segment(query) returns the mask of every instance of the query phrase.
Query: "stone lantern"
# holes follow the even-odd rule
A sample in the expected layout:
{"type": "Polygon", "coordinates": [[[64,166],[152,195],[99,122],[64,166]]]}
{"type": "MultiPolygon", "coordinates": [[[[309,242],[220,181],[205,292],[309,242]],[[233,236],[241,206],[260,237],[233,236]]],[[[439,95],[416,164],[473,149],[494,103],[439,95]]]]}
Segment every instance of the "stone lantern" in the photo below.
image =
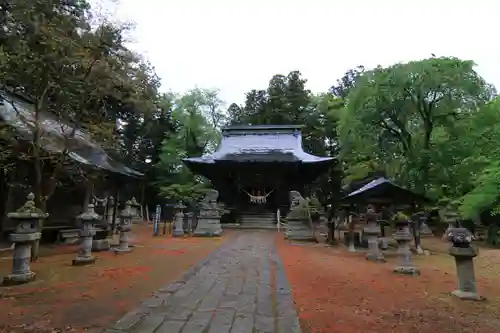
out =
{"type": "Polygon", "coordinates": [[[448,210],[443,213],[443,219],[445,223],[448,223],[448,229],[455,228],[460,226],[460,216],[456,212],[449,210],[448,210]]]}
{"type": "Polygon", "coordinates": [[[198,223],[195,231],[193,236],[208,236],[206,237],[220,236],[223,232],[221,227],[220,220],[220,209],[217,203],[219,192],[213,189],[207,191],[201,205],[200,211],[198,219],[198,223]]]}
{"type": "Polygon", "coordinates": [[[446,235],[447,240],[453,243],[449,250],[449,254],[455,258],[456,267],[458,282],[457,290],[453,291],[452,295],[464,300],[483,300],[484,298],[478,295],[477,291],[473,260],[478,254],[477,248],[471,246],[471,243],[474,237],[468,229],[459,227],[461,228],[449,228],[446,235]]]}
{"type": "Polygon", "coordinates": [[[419,269],[413,265],[412,260],[412,253],[410,247],[410,242],[412,241],[413,237],[410,231],[410,223],[407,218],[401,216],[397,216],[395,222],[396,227],[396,231],[394,237],[398,244],[398,252],[400,259],[400,263],[394,268],[394,272],[396,273],[408,275],[419,275],[420,273],[419,269]]]}
{"type": "Polygon", "coordinates": [[[120,213],[120,223],[117,228],[119,232],[119,243],[118,247],[114,248],[115,253],[123,253],[130,252],[131,248],[129,247],[129,243],[128,234],[131,230],[132,219],[134,214],[131,206],[131,202],[127,201],[124,209],[120,213]]]}
{"type": "Polygon", "coordinates": [[[30,270],[31,248],[34,242],[41,238],[41,233],[37,232],[39,224],[41,220],[47,218],[48,214],[35,207],[34,194],[30,193],[25,204],[15,212],[9,213],[8,218],[18,223],[15,230],[9,237],[14,244],[12,273],[6,276],[3,281],[3,284],[8,285],[23,284],[31,281],[35,279],[35,273],[30,270]]]}
{"type": "Polygon", "coordinates": [[[378,235],[379,235],[381,231],[380,227],[377,222],[377,216],[375,210],[373,206],[369,205],[365,214],[366,224],[363,230],[365,236],[368,244],[368,251],[366,257],[367,260],[377,262],[385,262],[385,259],[379,247],[378,235]]]}
{"type": "Polygon", "coordinates": [[[87,211],[79,215],[77,218],[81,222],[82,228],[79,233],[80,239],[80,250],[78,254],[71,264],[76,265],[87,265],[95,263],[96,258],[91,254],[93,242],[93,237],[96,233],[95,224],[99,222],[101,218],[94,210],[94,204],[88,204],[87,211]]]}
{"type": "Polygon", "coordinates": [[[184,225],[184,215],[183,210],[187,207],[181,203],[183,202],[179,202],[178,204],[174,206],[174,230],[172,235],[175,237],[179,237],[184,236],[183,223],[184,225]]]}
{"type": "Polygon", "coordinates": [[[139,204],[135,198],[136,197],[132,197],[132,198],[130,201],[131,210],[133,215],[132,218],[132,223],[137,223],[142,222],[141,209],[141,204],[139,204]]]}

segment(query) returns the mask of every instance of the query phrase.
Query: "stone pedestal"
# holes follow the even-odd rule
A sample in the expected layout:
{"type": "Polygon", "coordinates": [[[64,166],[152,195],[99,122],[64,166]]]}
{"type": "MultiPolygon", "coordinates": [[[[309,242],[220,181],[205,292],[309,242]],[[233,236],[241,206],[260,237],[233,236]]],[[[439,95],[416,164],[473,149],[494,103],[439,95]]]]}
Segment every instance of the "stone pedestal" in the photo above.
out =
{"type": "Polygon", "coordinates": [[[97,239],[93,239],[92,244],[92,252],[97,252],[108,251],[110,248],[110,243],[109,239],[101,239],[95,240],[97,239]]]}
{"type": "Polygon", "coordinates": [[[87,211],[79,215],[77,218],[81,223],[82,227],[79,234],[80,239],[80,248],[79,252],[76,257],[72,262],[73,265],[87,265],[95,263],[96,258],[91,254],[93,245],[93,238],[96,233],[95,224],[100,220],[100,216],[94,212],[94,204],[88,204],[87,211]]]}
{"type": "Polygon", "coordinates": [[[477,248],[472,247],[470,243],[473,239],[472,235],[466,228],[451,228],[446,235],[447,239],[453,243],[449,250],[449,254],[455,258],[456,268],[458,281],[458,285],[456,290],[452,292],[452,295],[464,300],[484,300],[484,297],[480,296],[477,291],[476,283],[473,260],[478,254],[477,248]]]}
{"type": "Polygon", "coordinates": [[[365,215],[367,225],[363,229],[364,234],[368,244],[368,251],[366,255],[366,259],[370,261],[379,262],[385,262],[385,259],[381,251],[380,252],[378,237],[381,231],[380,226],[377,224],[375,212],[368,211],[365,215]]]}
{"type": "Polygon", "coordinates": [[[175,214],[174,215],[174,229],[172,235],[175,237],[180,237],[184,236],[183,222],[184,216],[183,210],[187,207],[182,204],[181,202],[174,207],[175,214]]]}
{"type": "Polygon", "coordinates": [[[292,216],[288,216],[286,220],[287,221],[286,226],[286,230],[284,234],[285,239],[292,240],[306,240],[308,241],[315,240],[314,232],[309,225],[309,221],[305,219],[300,218],[296,218],[292,216]]]}
{"type": "Polygon", "coordinates": [[[131,202],[127,201],[124,209],[120,213],[120,223],[117,228],[119,232],[119,243],[118,247],[113,248],[116,254],[123,253],[131,252],[131,248],[129,246],[129,237],[128,235],[131,230],[132,219],[133,217],[133,212],[131,206],[131,202]]]}
{"type": "Polygon", "coordinates": [[[34,199],[34,195],[30,193],[25,204],[15,212],[9,213],[8,218],[18,223],[15,230],[10,236],[11,241],[14,243],[13,258],[12,273],[3,278],[3,285],[10,285],[23,284],[35,280],[35,273],[30,270],[31,248],[33,243],[41,238],[41,233],[36,231],[41,219],[45,219],[48,215],[35,207],[34,199]]]}
{"type": "Polygon", "coordinates": [[[410,231],[409,221],[402,220],[398,220],[396,223],[397,232],[393,235],[398,244],[399,264],[394,268],[394,272],[399,274],[412,275],[420,275],[420,270],[413,265],[412,258],[412,253],[410,248],[410,244],[413,238],[413,237],[410,231]]]}
{"type": "Polygon", "coordinates": [[[222,234],[222,230],[220,222],[220,214],[221,210],[216,202],[220,193],[216,190],[211,189],[206,192],[203,200],[201,203],[201,208],[199,213],[197,226],[193,236],[199,236],[212,237],[219,236],[222,234]]]}
{"type": "Polygon", "coordinates": [[[196,229],[194,232],[193,236],[202,237],[211,237],[220,236],[223,232],[221,227],[220,220],[220,216],[204,216],[202,211],[198,218],[198,224],[196,229]]]}

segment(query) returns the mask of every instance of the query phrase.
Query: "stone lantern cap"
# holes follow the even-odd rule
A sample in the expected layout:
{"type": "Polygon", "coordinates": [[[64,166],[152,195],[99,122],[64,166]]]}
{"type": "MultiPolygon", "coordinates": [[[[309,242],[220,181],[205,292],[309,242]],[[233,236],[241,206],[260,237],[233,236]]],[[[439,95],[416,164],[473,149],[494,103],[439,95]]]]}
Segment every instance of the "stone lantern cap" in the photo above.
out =
{"type": "Polygon", "coordinates": [[[181,202],[180,202],[173,207],[176,209],[183,209],[188,208],[181,202]]]}
{"type": "Polygon", "coordinates": [[[98,221],[102,218],[94,211],[94,204],[89,204],[87,207],[87,211],[77,216],[77,219],[85,222],[86,221],[98,221]]]}
{"type": "Polygon", "coordinates": [[[120,212],[120,216],[123,217],[133,217],[134,215],[134,213],[131,208],[132,204],[132,202],[130,200],[125,203],[125,208],[120,212]]]}
{"type": "Polygon", "coordinates": [[[446,236],[447,240],[453,243],[453,246],[462,247],[468,247],[470,244],[475,238],[471,232],[467,229],[462,227],[458,228],[451,228],[447,231],[446,236]]]}
{"type": "Polygon", "coordinates": [[[131,197],[133,198],[129,201],[130,205],[136,207],[136,206],[140,206],[140,205],[137,201],[135,197],[131,197]]]}
{"type": "Polygon", "coordinates": [[[27,195],[27,200],[24,205],[17,210],[18,211],[12,212],[7,214],[8,218],[13,219],[23,220],[32,219],[43,219],[47,218],[49,214],[45,213],[40,209],[36,207],[34,201],[35,197],[33,193],[27,195]]]}

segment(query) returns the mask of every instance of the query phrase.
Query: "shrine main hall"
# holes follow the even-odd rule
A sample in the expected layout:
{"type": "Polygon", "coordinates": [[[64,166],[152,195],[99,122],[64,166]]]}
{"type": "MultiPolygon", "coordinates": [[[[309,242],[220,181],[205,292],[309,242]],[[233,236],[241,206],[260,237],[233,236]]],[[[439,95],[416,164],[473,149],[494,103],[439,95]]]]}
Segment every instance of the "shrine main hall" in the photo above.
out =
{"type": "Polygon", "coordinates": [[[277,212],[285,213],[289,206],[289,191],[294,190],[303,193],[305,186],[312,183],[321,175],[327,172],[334,162],[334,158],[314,156],[304,151],[302,141],[301,125],[255,125],[251,126],[234,126],[222,128],[222,139],[218,148],[213,154],[200,157],[184,158],[184,162],[191,171],[209,179],[215,189],[219,191],[219,199],[243,227],[273,227],[276,220],[277,212]]]}

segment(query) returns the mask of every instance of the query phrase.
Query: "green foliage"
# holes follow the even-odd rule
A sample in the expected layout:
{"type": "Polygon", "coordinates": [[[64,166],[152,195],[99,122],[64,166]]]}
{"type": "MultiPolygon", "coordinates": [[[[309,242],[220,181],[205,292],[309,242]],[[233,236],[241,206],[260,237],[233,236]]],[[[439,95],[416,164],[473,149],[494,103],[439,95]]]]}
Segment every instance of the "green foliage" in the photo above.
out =
{"type": "Polygon", "coordinates": [[[405,185],[419,191],[430,190],[432,177],[435,136],[444,135],[438,131],[445,131],[454,125],[454,120],[474,113],[477,109],[491,98],[494,90],[473,69],[473,62],[460,60],[455,58],[432,58],[424,60],[398,64],[386,68],[378,67],[359,76],[354,87],[350,92],[346,109],[339,124],[341,155],[347,166],[347,173],[352,179],[373,169],[377,169],[398,180],[405,185]]]}
{"type": "Polygon", "coordinates": [[[174,130],[166,134],[162,143],[158,162],[156,164],[157,174],[155,182],[160,188],[161,194],[164,198],[186,201],[198,200],[204,189],[209,187],[207,180],[195,175],[183,164],[182,159],[190,157],[196,157],[215,150],[220,139],[220,127],[224,120],[224,115],[221,108],[222,104],[215,90],[195,89],[181,96],[172,96],[168,106],[171,110],[172,120],[175,125],[174,130]]]}
{"type": "Polygon", "coordinates": [[[392,217],[392,221],[408,221],[410,218],[407,214],[401,211],[397,211],[392,217]]]}
{"type": "MultiPolygon", "coordinates": [[[[150,66],[125,46],[124,34],[129,26],[112,24],[107,20],[94,17],[89,2],[85,0],[68,1],[8,0],[0,5],[3,14],[0,18],[2,32],[0,56],[0,89],[23,95],[33,102],[35,121],[33,125],[31,141],[27,144],[33,149],[16,151],[16,157],[26,159],[34,168],[33,189],[35,193],[37,205],[44,205],[55,189],[63,170],[80,168],[68,158],[69,148],[78,130],[83,129],[105,149],[115,151],[117,156],[122,156],[117,135],[117,121],[132,123],[134,119],[139,121],[154,107],[159,81],[150,66]],[[63,152],[55,154],[44,149],[42,137],[48,134],[41,129],[41,114],[50,114],[53,119],[70,126],[61,128],[63,152]],[[48,159],[52,168],[51,172],[44,172],[48,159]]],[[[89,173],[83,170],[71,173],[71,177],[76,178],[89,173]]]]}

